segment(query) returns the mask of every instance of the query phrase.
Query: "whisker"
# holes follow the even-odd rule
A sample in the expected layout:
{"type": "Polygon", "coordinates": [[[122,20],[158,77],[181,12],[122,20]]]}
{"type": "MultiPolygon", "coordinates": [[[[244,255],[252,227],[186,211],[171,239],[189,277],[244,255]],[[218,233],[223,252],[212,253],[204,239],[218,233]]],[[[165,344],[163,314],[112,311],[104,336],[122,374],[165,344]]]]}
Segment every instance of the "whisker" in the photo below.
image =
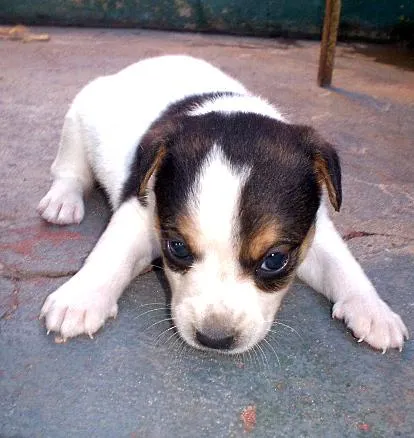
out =
{"type": "Polygon", "coordinates": [[[167,321],[173,321],[173,319],[171,318],[167,318],[163,319],[152,324],[148,327],[143,330],[148,330],[154,326],[167,321]]]}
{"type": "Polygon", "coordinates": [[[281,366],[280,362],[279,357],[276,351],[269,341],[265,338],[263,340],[270,348],[274,354],[278,363],[279,369],[281,366]]]}
{"type": "Polygon", "coordinates": [[[256,350],[257,344],[256,345],[255,344],[251,350],[254,355],[255,361],[255,366],[259,368],[260,370],[260,359],[256,350]]]}
{"type": "Polygon", "coordinates": [[[284,323],[295,322],[296,324],[297,320],[295,319],[288,319],[282,318],[284,319],[276,318],[277,319],[273,318],[272,319],[266,320],[264,321],[268,323],[270,322],[274,323],[275,322],[282,322],[284,323]]]}
{"type": "Polygon", "coordinates": [[[184,342],[182,338],[178,335],[176,339],[171,346],[171,348],[175,349],[176,344],[179,343],[179,347],[181,345],[180,343],[184,342]]]}
{"type": "MultiPolygon", "coordinates": [[[[246,362],[246,352],[243,352],[241,353],[243,364],[246,362]]],[[[248,358],[247,359],[248,361],[248,358]]]]}
{"type": "Polygon", "coordinates": [[[167,310],[164,308],[166,307],[159,307],[161,308],[152,309],[142,313],[138,315],[134,318],[135,320],[153,312],[164,310],[163,311],[167,310]]]}
{"type": "MultiPolygon", "coordinates": [[[[179,336],[176,330],[172,333],[172,334],[165,342],[166,345],[171,339],[175,337],[179,337],[179,336]]],[[[174,326],[170,328],[174,328],[177,329],[177,327],[176,326],[174,326]]],[[[170,330],[169,328],[168,330],[170,330]]]]}
{"type": "Polygon", "coordinates": [[[164,306],[168,308],[171,307],[171,304],[169,304],[161,302],[156,302],[152,303],[146,303],[140,304],[140,307],[151,306],[157,305],[164,306]]]}
{"type": "Polygon", "coordinates": [[[234,362],[236,365],[237,366],[241,366],[241,368],[244,364],[243,357],[243,353],[235,353],[237,354],[233,355],[234,362]]]}
{"type": "Polygon", "coordinates": [[[178,338],[181,342],[181,344],[178,348],[177,357],[177,361],[178,359],[180,364],[181,363],[183,359],[184,355],[183,353],[186,351],[188,345],[187,344],[179,335],[178,338]]]}
{"type": "Polygon", "coordinates": [[[259,344],[257,344],[257,347],[260,354],[262,358],[262,362],[265,369],[270,369],[270,366],[266,355],[261,345],[259,344]]]}
{"type": "Polygon", "coordinates": [[[162,345],[167,347],[167,349],[170,349],[172,340],[177,336],[177,329],[175,325],[172,325],[171,327],[165,330],[159,335],[158,334],[157,338],[155,342],[155,345],[160,345],[162,341],[162,345]],[[167,339],[162,340],[163,335],[164,336],[169,332],[171,331],[172,335],[171,333],[167,338],[167,339]]]}
{"type": "Polygon", "coordinates": [[[255,361],[254,363],[252,351],[250,348],[247,352],[249,357],[249,360],[250,364],[254,367],[255,365],[255,361]]]}
{"type": "Polygon", "coordinates": [[[245,359],[245,362],[249,364],[250,366],[251,364],[250,355],[250,351],[248,350],[242,353],[245,359]]]}
{"type": "MultiPolygon", "coordinates": [[[[278,325],[288,329],[294,333],[303,341],[303,338],[301,334],[295,329],[289,325],[283,323],[279,321],[274,321],[273,325],[278,325]]],[[[277,332],[271,329],[269,331],[276,334],[277,332]]]]}
{"type": "MultiPolygon", "coordinates": [[[[162,336],[170,331],[175,329],[176,327],[177,326],[173,325],[172,326],[166,329],[160,333],[157,337],[155,341],[155,345],[157,345],[158,342],[162,336]]],[[[167,341],[172,337],[170,336],[167,341]]],[[[175,334],[174,332],[173,335],[175,334]]]]}

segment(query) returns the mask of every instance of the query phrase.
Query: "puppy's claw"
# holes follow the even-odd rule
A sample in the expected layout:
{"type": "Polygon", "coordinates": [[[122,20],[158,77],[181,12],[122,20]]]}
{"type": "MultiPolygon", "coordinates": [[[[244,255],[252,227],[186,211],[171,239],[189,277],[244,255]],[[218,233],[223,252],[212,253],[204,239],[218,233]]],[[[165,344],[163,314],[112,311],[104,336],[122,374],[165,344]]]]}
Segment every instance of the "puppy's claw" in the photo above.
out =
{"type": "Polygon", "coordinates": [[[90,332],[88,334],[89,338],[93,340],[94,338],[93,334],[90,332]]]}
{"type": "Polygon", "coordinates": [[[348,328],[352,331],[358,343],[366,342],[376,349],[385,354],[388,349],[394,348],[402,350],[404,340],[408,335],[408,331],[400,317],[389,308],[389,306],[378,297],[356,295],[349,297],[343,301],[337,301],[334,305],[332,315],[336,318],[343,319],[348,328]]]}
{"type": "Polygon", "coordinates": [[[47,331],[47,335],[49,335],[51,330],[49,328],[47,331]]]}

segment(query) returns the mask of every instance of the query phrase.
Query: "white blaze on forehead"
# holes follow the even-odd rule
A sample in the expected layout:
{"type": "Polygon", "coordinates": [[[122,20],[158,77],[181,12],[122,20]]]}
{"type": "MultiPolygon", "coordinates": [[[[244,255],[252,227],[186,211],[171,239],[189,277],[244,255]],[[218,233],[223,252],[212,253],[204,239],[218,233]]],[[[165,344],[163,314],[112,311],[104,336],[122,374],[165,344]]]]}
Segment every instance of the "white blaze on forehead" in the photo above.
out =
{"type": "Polygon", "coordinates": [[[281,113],[274,107],[265,100],[257,96],[243,95],[226,95],[213,98],[208,100],[198,107],[192,110],[188,114],[191,116],[204,115],[212,112],[216,112],[228,114],[235,113],[247,113],[258,114],[282,121],[286,121],[281,113]]]}
{"type": "Polygon", "coordinates": [[[233,240],[238,226],[238,212],[241,192],[251,170],[246,166],[241,168],[235,168],[224,155],[223,151],[215,144],[201,167],[193,192],[193,198],[189,205],[191,213],[200,233],[197,238],[203,251],[203,247],[234,248],[233,240]]]}

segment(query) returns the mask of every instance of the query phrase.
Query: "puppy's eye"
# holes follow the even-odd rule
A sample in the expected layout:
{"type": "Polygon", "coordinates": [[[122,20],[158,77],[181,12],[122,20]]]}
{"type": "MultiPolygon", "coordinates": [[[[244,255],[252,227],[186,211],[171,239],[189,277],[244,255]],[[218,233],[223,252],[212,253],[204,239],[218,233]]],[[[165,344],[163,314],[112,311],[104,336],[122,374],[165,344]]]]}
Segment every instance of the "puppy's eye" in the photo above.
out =
{"type": "Polygon", "coordinates": [[[287,265],[289,261],[289,255],[276,250],[274,250],[267,254],[256,271],[260,277],[269,278],[275,276],[281,273],[287,265]]]}
{"type": "Polygon", "coordinates": [[[178,258],[182,259],[187,257],[191,254],[185,243],[181,241],[168,241],[168,248],[172,255],[178,258]]]}
{"type": "Polygon", "coordinates": [[[188,266],[192,264],[194,260],[194,258],[186,244],[182,241],[178,240],[169,240],[166,245],[168,253],[172,259],[182,265],[186,265],[188,266]]]}

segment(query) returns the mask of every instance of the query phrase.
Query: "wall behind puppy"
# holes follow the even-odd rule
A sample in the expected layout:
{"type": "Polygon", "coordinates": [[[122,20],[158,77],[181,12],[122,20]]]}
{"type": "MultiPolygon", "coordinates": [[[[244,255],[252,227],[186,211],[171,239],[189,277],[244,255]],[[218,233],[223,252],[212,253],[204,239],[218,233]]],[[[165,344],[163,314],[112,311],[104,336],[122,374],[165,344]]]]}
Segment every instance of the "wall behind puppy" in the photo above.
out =
{"type": "MultiPolygon", "coordinates": [[[[0,7],[0,24],[20,24],[131,27],[172,30],[217,32],[250,35],[302,37],[319,38],[325,4],[325,0],[44,0],[40,1],[26,0],[2,0],[0,7]]],[[[340,38],[359,38],[375,40],[414,40],[414,2],[410,0],[348,0],[343,2],[340,34],[340,38]]]]}

